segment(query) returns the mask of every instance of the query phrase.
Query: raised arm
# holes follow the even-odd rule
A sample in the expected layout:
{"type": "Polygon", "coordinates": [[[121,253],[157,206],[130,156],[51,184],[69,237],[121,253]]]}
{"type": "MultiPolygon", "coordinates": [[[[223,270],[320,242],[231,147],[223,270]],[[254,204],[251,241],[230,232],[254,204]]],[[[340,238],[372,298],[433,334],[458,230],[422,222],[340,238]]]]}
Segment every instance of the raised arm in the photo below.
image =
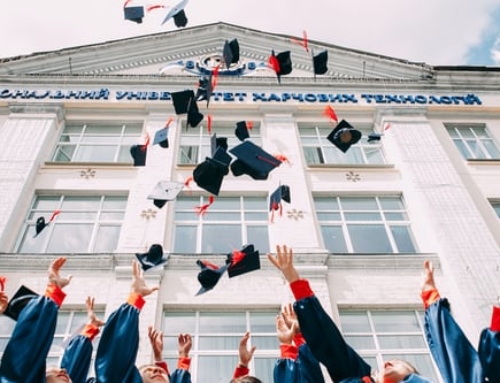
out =
{"type": "Polygon", "coordinates": [[[500,383],[500,298],[499,298],[496,305],[493,306],[491,321],[490,326],[482,331],[478,348],[478,352],[484,371],[485,377],[489,379],[488,382],[493,383],[500,383]]]}

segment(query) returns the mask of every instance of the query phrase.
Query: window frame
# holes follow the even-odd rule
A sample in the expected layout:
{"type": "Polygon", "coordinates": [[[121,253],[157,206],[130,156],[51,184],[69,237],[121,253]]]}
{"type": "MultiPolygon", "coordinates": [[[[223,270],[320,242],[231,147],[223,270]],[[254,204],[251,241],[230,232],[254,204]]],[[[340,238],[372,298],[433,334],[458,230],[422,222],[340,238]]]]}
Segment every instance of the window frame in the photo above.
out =
{"type": "Polygon", "coordinates": [[[448,135],[461,155],[466,160],[500,160],[500,149],[498,144],[489,132],[487,125],[483,123],[472,123],[468,124],[464,123],[446,123],[445,125],[448,135]],[[462,132],[467,129],[469,131],[472,137],[465,137],[462,132]],[[476,151],[470,146],[470,142],[474,142],[476,146],[476,151]],[[487,141],[491,144],[489,149],[485,144],[487,141]],[[483,135],[477,133],[480,129],[482,131],[483,135]],[[479,157],[477,151],[479,151],[480,155],[479,157]]]}

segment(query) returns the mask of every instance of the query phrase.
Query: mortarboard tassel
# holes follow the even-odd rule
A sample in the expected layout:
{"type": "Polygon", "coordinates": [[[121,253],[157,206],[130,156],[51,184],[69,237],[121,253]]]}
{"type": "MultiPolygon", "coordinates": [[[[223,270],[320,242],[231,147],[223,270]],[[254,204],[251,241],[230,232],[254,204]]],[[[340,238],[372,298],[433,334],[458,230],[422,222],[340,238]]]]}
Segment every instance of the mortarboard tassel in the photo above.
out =
{"type": "Polygon", "coordinates": [[[387,123],[384,128],[384,131],[388,130],[391,126],[390,123],[387,123]]]}
{"type": "Polygon", "coordinates": [[[148,144],[149,146],[150,140],[150,136],[146,131],[146,137],[145,142],[142,146],[141,144],[140,150],[144,152],[145,151],[146,151],[148,144]]]}
{"type": "Polygon", "coordinates": [[[212,119],[212,118],[210,114],[208,114],[207,117],[207,131],[209,135],[211,135],[212,119]]]}
{"type": "Polygon", "coordinates": [[[218,270],[219,268],[219,266],[211,262],[206,260],[201,260],[203,261],[199,261],[203,264],[202,265],[213,270],[218,270]]]}
{"type": "Polygon", "coordinates": [[[6,278],[2,276],[0,276],[0,291],[4,291],[5,287],[6,278]]]}
{"type": "Polygon", "coordinates": [[[331,106],[329,105],[327,106],[326,106],[323,112],[323,116],[324,115],[330,119],[338,123],[338,118],[335,112],[331,106]]]}
{"type": "Polygon", "coordinates": [[[301,41],[297,39],[292,37],[291,40],[291,41],[300,45],[304,47],[307,53],[309,52],[308,46],[308,42],[307,33],[304,29],[303,33],[303,37],[302,41],[301,41]]]}
{"type": "Polygon", "coordinates": [[[52,222],[55,218],[55,217],[61,213],[61,211],[59,210],[55,210],[51,216],[49,220],[49,222],[52,222]]]}
{"type": "Polygon", "coordinates": [[[215,199],[216,198],[212,195],[210,195],[209,198],[208,203],[200,206],[195,207],[195,208],[197,215],[202,216],[204,216],[207,212],[209,207],[214,203],[215,199]]]}
{"type": "Polygon", "coordinates": [[[275,166],[279,166],[281,163],[281,161],[277,159],[277,162],[273,162],[273,161],[263,156],[259,155],[257,155],[256,158],[260,160],[264,161],[270,164],[275,166]]]}
{"type": "Polygon", "coordinates": [[[272,69],[278,74],[280,71],[280,65],[278,60],[273,51],[271,55],[268,60],[268,66],[272,69]]]}
{"type": "Polygon", "coordinates": [[[245,257],[247,255],[243,252],[238,250],[234,250],[232,254],[231,261],[231,267],[242,261],[245,257]]]}
{"type": "Polygon", "coordinates": [[[152,10],[161,8],[165,8],[165,6],[163,5],[157,4],[155,5],[151,5],[146,7],[146,11],[148,11],[148,12],[152,10]]]}
{"type": "Polygon", "coordinates": [[[248,130],[252,130],[253,128],[253,122],[251,121],[247,121],[246,124],[246,126],[248,130]]]}
{"type": "Polygon", "coordinates": [[[279,214],[281,218],[283,211],[283,207],[281,202],[279,203],[274,202],[271,207],[271,212],[270,223],[274,223],[274,214],[275,210],[279,210],[279,214]]]}
{"type": "Polygon", "coordinates": [[[285,155],[281,154],[276,154],[278,155],[274,155],[275,158],[280,161],[286,163],[291,164],[291,163],[287,157],[285,155]]]}
{"type": "Polygon", "coordinates": [[[218,80],[219,70],[222,63],[221,63],[215,67],[212,71],[211,84],[212,91],[214,90],[217,84],[218,80]]]}

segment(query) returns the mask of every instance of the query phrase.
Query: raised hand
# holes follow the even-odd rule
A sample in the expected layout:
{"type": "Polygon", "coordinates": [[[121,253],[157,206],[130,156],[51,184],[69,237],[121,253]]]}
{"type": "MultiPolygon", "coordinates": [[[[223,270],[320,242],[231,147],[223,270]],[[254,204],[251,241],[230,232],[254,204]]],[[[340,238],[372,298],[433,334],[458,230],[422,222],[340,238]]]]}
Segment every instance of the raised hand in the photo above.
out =
{"type": "Polygon", "coordinates": [[[282,308],[281,316],[282,315],[284,321],[288,328],[294,328],[295,333],[294,335],[300,332],[299,323],[298,324],[298,319],[291,303],[290,303],[286,305],[282,308]]]}
{"type": "Polygon", "coordinates": [[[295,268],[293,264],[293,252],[291,248],[287,248],[286,245],[282,247],[278,245],[276,248],[276,257],[271,254],[267,254],[270,261],[275,267],[281,271],[285,279],[290,283],[300,279],[299,275],[295,268]]]}
{"type": "Polygon", "coordinates": [[[276,323],[277,335],[279,342],[283,344],[292,344],[293,339],[296,333],[298,323],[293,321],[291,327],[287,326],[287,325],[282,315],[277,315],[276,319],[276,323]]]}
{"type": "Polygon", "coordinates": [[[148,335],[153,352],[155,361],[161,361],[162,359],[163,345],[163,332],[161,331],[156,330],[153,326],[149,326],[148,329],[148,335]]]}
{"type": "Polygon", "coordinates": [[[4,313],[7,308],[8,304],[8,298],[7,294],[3,291],[0,291],[0,315],[4,313]]]}
{"type": "Polygon", "coordinates": [[[87,316],[89,321],[88,323],[93,325],[99,328],[103,326],[105,322],[99,319],[96,315],[94,311],[94,298],[89,296],[88,296],[86,300],[86,302],[87,316]]]}
{"type": "Polygon", "coordinates": [[[72,276],[69,276],[66,278],[60,276],[60,270],[65,263],[67,259],[66,257],[60,257],[53,261],[49,267],[48,272],[48,277],[49,283],[57,286],[62,289],[70,283],[72,276]]]}
{"type": "Polygon", "coordinates": [[[140,295],[144,297],[151,294],[156,291],[160,289],[158,286],[152,287],[148,287],[145,281],[144,277],[144,273],[138,261],[134,261],[132,267],[133,265],[133,276],[131,288],[131,291],[140,295]]]}
{"type": "Polygon", "coordinates": [[[422,291],[436,289],[436,287],[434,279],[434,268],[432,264],[429,260],[425,260],[423,266],[424,269],[423,272],[422,291]]]}
{"type": "Polygon", "coordinates": [[[242,366],[247,367],[253,357],[253,355],[256,349],[256,346],[252,346],[249,350],[247,346],[250,336],[250,332],[246,332],[242,338],[240,339],[239,348],[239,364],[242,366]]]}
{"type": "Polygon", "coordinates": [[[192,338],[190,334],[179,334],[178,337],[178,351],[179,357],[189,357],[189,353],[192,347],[192,338]]]}

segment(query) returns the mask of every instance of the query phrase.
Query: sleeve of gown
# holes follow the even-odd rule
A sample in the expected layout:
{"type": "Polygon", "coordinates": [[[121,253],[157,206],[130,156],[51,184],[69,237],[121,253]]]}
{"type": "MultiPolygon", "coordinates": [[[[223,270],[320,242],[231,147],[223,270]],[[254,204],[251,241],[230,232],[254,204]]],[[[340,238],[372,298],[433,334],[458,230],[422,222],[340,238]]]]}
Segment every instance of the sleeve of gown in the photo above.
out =
{"type": "Polygon", "coordinates": [[[479,357],[481,361],[485,375],[489,379],[489,383],[500,383],[500,307],[493,307],[492,319],[490,327],[483,330],[481,334],[478,350],[479,357]]]}
{"type": "Polygon", "coordinates": [[[131,294],[127,302],[119,307],[116,311],[111,314],[103,328],[101,338],[97,349],[95,365],[96,378],[99,383],[143,383],[139,373],[135,365],[139,341],[139,317],[140,311],[145,302],[141,296],[136,294],[131,294]]]}
{"type": "Polygon", "coordinates": [[[170,376],[170,383],[191,383],[191,375],[189,370],[190,368],[191,359],[186,357],[179,357],[177,367],[174,371],[170,376]]]}
{"type": "Polygon", "coordinates": [[[440,298],[426,308],[424,327],[426,339],[433,358],[445,382],[454,382],[475,383],[483,381],[481,365],[477,351],[473,347],[450,313],[448,300],[440,298]]]}
{"type": "Polygon", "coordinates": [[[324,379],[323,374],[318,361],[314,356],[311,351],[307,343],[303,343],[299,348],[299,351],[297,361],[300,372],[300,383],[324,383],[324,379]]]}
{"type": "Polygon", "coordinates": [[[83,383],[87,382],[87,377],[89,372],[93,349],[92,341],[99,332],[99,328],[92,325],[86,325],[80,334],[73,338],[65,349],[61,363],[61,368],[65,368],[73,383],[83,383]]]}
{"type": "Polygon", "coordinates": [[[339,381],[349,378],[362,378],[370,375],[371,367],[346,343],[339,330],[329,315],[325,312],[318,299],[313,295],[308,283],[306,280],[300,280],[291,284],[292,291],[297,300],[294,304],[294,309],[298,318],[301,332],[306,342],[315,358],[326,367],[333,381],[339,381]]]}
{"type": "Polygon", "coordinates": [[[21,312],[19,316],[11,337],[4,352],[0,366],[0,383],[14,383],[45,382],[46,359],[52,343],[56,325],[58,309],[65,296],[64,292],[57,286],[49,285],[45,295],[32,299],[21,312]]]}

